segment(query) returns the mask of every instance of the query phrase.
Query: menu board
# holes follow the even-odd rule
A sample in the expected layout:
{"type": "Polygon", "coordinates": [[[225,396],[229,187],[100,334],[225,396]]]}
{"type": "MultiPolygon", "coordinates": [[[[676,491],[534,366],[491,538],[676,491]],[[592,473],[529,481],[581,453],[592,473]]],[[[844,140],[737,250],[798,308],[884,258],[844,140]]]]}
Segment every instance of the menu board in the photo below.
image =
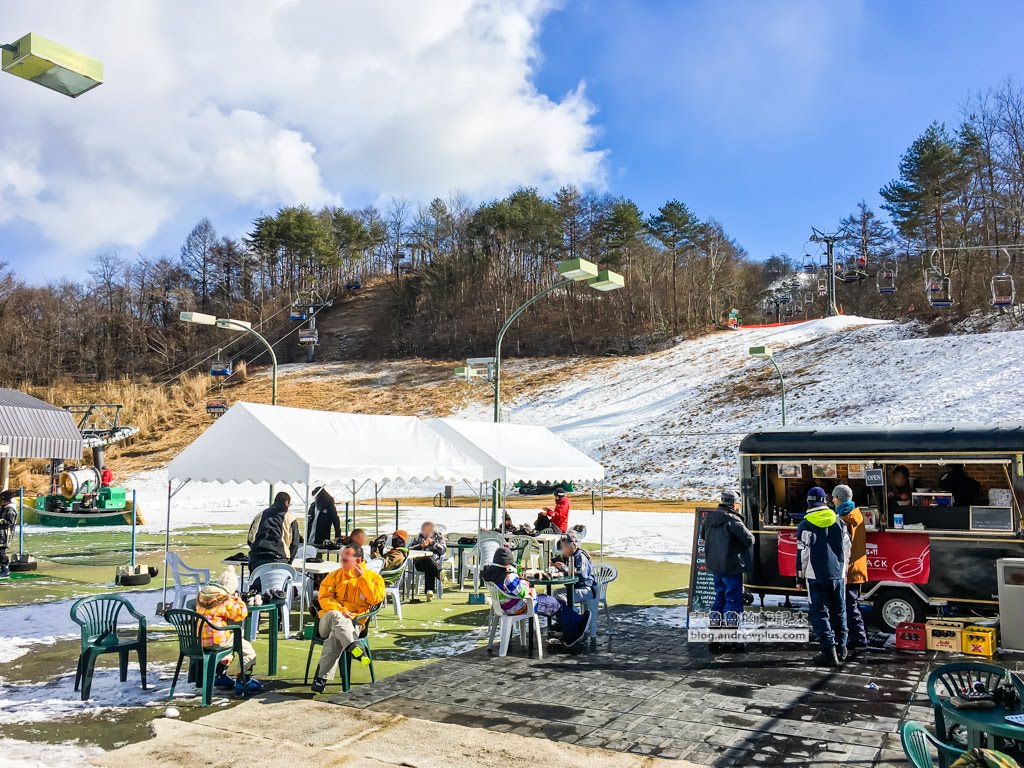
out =
{"type": "Polygon", "coordinates": [[[697,612],[707,612],[711,609],[715,595],[713,577],[712,573],[708,570],[704,540],[699,536],[702,525],[707,517],[715,508],[699,508],[695,512],[695,522],[694,526],[687,615],[697,612]]]}
{"type": "Polygon", "coordinates": [[[1012,507],[986,506],[970,506],[970,531],[991,531],[1012,532],[1014,528],[1014,519],[1012,507]]]}

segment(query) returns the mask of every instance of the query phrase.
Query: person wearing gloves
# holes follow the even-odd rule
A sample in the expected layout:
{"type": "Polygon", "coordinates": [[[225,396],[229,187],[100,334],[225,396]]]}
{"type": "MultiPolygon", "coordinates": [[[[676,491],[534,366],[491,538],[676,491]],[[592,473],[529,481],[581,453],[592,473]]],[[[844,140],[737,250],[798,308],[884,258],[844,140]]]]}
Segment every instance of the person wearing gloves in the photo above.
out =
{"type": "Polygon", "coordinates": [[[484,581],[496,585],[505,596],[501,601],[501,608],[503,613],[510,616],[519,615],[527,611],[529,598],[533,598],[536,614],[552,618],[556,623],[557,630],[561,632],[561,643],[567,647],[575,646],[587,633],[592,613],[587,609],[581,615],[557,597],[538,593],[528,582],[519,576],[515,562],[515,555],[506,545],[497,549],[493,557],[493,562],[482,569],[481,574],[484,581]]]}
{"type": "Polygon", "coordinates": [[[797,527],[798,577],[806,579],[810,603],[809,617],[821,650],[815,662],[837,668],[847,655],[847,630],[844,586],[850,555],[850,539],[846,525],[826,503],[826,492],[821,487],[812,487],[808,492],[808,509],[804,518],[797,527]]]}
{"type": "Polygon", "coordinates": [[[730,626],[738,626],[744,610],[743,597],[743,573],[752,566],[753,535],[745,525],[739,513],[740,506],[738,494],[730,489],[721,492],[721,503],[703,521],[699,536],[705,543],[707,568],[712,574],[715,592],[715,598],[711,608],[711,618],[712,626],[723,621],[730,626]]]}
{"type": "Polygon", "coordinates": [[[845,607],[848,635],[847,649],[852,650],[868,646],[868,638],[864,620],[860,608],[859,601],[862,585],[868,581],[866,538],[866,532],[863,514],[853,500],[853,492],[849,485],[841,484],[832,489],[832,497],[836,513],[846,526],[850,541],[850,553],[845,585],[845,607]]]}
{"type": "MultiPolygon", "coordinates": [[[[218,628],[228,625],[242,625],[248,614],[246,604],[238,594],[238,577],[233,566],[228,566],[218,579],[203,586],[197,596],[196,611],[218,628]]],[[[249,676],[247,681],[243,682],[246,676],[243,671],[250,674],[255,665],[256,653],[249,640],[241,639],[242,657],[239,661],[239,672],[234,680],[226,674],[234,657],[223,659],[218,666],[214,685],[218,688],[233,689],[238,696],[262,690],[262,684],[249,676]]],[[[234,631],[223,629],[215,629],[205,623],[201,623],[201,642],[204,649],[217,650],[233,647],[234,631]]]]}
{"type": "Polygon", "coordinates": [[[407,531],[403,529],[399,529],[389,536],[383,535],[377,538],[371,547],[372,556],[383,559],[382,572],[388,572],[396,570],[404,563],[408,556],[407,542],[410,540],[407,531]]]}
{"type": "Polygon", "coordinates": [[[340,554],[340,568],[328,574],[321,584],[318,592],[319,604],[317,631],[324,643],[311,688],[315,693],[322,693],[333,676],[339,660],[346,651],[362,664],[368,665],[369,661],[358,644],[366,620],[356,624],[353,620],[384,600],[385,586],[381,576],[365,567],[361,554],[351,545],[344,547],[340,554]]]}

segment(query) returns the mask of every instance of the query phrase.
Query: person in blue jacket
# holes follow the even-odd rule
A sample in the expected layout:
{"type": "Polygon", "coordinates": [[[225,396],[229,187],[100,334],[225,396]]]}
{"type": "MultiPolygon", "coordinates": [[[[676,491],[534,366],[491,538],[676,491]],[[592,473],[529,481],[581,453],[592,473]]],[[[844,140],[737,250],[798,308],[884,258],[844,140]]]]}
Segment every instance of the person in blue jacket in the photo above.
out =
{"type": "Polygon", "coordinates": [[[797,527],[798,577],[806,579],[810,603],[810,622],[820,645],[820,653],[815,662],[837,668],[847,655],[847,629],[845,603],[845,581],[849,561],[851,544],[846,525],[827,504],[825,489],[813,486],[807,493],[808,510],[803,520],[797,527]]]}

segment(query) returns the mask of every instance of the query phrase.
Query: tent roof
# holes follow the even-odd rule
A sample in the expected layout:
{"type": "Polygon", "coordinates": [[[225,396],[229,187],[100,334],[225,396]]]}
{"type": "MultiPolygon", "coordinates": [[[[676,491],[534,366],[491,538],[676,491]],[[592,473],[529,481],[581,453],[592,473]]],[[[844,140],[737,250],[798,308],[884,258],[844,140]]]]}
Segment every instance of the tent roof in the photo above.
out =
{"type": "Polygon", "coordinates": [[[333,482],[402,480],[483,481],[480,464],[441,437],[415,417],[367,415],[301,409],[240,402],[233,406],[169,464],[170,479],[221,482],[264,482],[298,484],[324,484],[333,482]]]}
{"type": "Polygon", "coordinates": [[[502,423],[468,421],[455,419],[437,419],[429,422],[431,427],[482,465],[486,480],[500,480],[507,485],[519,481],[544,483],[602,481],[605,474],[602,466],[545,427],[502,423]]]}
{"type": "Polygon", "coordinates": [[[15,458],[80,459],[83,454],[83,439],[74,419],[67,411],[26,394],[18,390],[0,389],[0,443],[9,446],[9,457],[15,458]]]}

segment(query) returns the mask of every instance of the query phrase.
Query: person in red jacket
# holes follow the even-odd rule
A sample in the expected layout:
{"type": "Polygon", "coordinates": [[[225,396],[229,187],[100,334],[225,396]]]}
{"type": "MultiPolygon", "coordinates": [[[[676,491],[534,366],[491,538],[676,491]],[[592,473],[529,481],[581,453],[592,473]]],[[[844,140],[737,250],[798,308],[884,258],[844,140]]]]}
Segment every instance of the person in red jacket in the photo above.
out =
{"type": "Polygon", "coordinates": [[[100,481],[101,487],[108,487],[112,484],[113,478],[113,473],[107,466],[103,466],[101,472],[100,477],[100,481]]]}
{"type": "Polygon", "coordinates": [[[549,523],[549,527],[557,529],[557,533],[564,533],[568,530],[570,505],[569,500],[564,489],[559,487],[554,491],[555,503],[554,509],[545,507],[541,514],[546,517],[549,523]]]}

